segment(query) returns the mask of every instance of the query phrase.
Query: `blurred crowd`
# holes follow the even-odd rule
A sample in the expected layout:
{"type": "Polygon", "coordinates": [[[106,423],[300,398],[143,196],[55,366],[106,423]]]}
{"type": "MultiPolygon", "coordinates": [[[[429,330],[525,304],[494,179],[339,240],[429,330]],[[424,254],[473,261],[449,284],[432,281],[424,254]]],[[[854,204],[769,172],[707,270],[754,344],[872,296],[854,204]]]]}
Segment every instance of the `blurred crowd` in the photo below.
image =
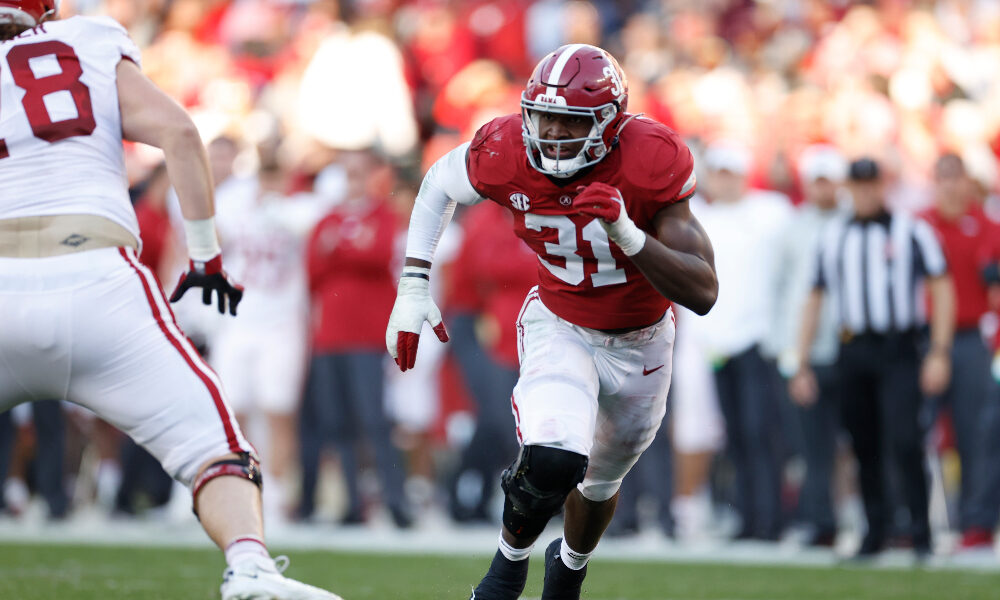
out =
{"type": "MultiPolygon", "coordinates": [[[[887,207],[917,213],[935,207],[935,164],[947,153],[961,162],[963,207],[1000,222],[997,167],[1000,154],[1000,4],[986,0],[671,0],[467,0],[63,0],[62,14],[107,14],[122,22],[142,49],[143,71],[192,113],[208,146],[217,188],[218,227],[228,269],[247,289],[237,320],[223,319],[191,297],[175,306],[176,317],[221,377],[238,416],[265,460],[265,518],[360,524],[382,517],[405,529],[436,512],[459,522],[497,523],[499,473],[517,451],[508,399],[518,371],[513,320],[535,277],[535,259],[504,224],[506,212],[488,202],[458,213],[442,244],[432,281],[454,340],[445,346],[424,334],[416,370],[401,376],[385,353],[384,330],[395,294],[410,209],[425,168],[491,118],[517,111],[520,91],[536,61],[560,45],[574,41],[601,45],[618,57],[630,80],[629,112],[642,112],[678,130],[696,153],[704,217],[710,220],[713,197],[768,196],[743,222],[766,248],[785,244],[794,214],[812,203],[810,186],[823,179],[842,202],[846,174],[808,157],[821,146],[847,160],[866,155],[876,159],[887,182],[887,207]]],[[[833,522],[816,522],[801,501],[813,434],[805,432],[784,385],[795,369],[779,369],[800,313],[764,294],[756,323],[736,320],[738,341],[724,351],[706,346],[714,331],[686,313],[680,319],[670,422],[629,479],[612,533],[627,534],[654,525],[683,540],[732,535],[770,540],[802,529],[807,543],[827,544],[857,496],[848,462],[837,459],[817,492],[832,497],[833,522]],[[716,387],[727,356],[758,346],[775,417],[774,520],[756,533],[725,526],[726,507],[739,505],[739,461],[716,387]]],[[[3,500],[7,513],[23,510],[32,491],[44,496],[53,518],[92,502],[123,515],[165,505],[180,494],[142,451],[75,408],[53,402],[15,409],[12,421],[0,421],[0,466],[6,473],[3,500]]],[[[130,145],[126,159],[144,244],[142,256],[169,289],[185,260],[180,219],[160,155],[148,147],[130,145]]],[[[961,531],[956,500],[971,474],[960,468],[947,410],[930,399],[924,420],[938,528],[961,531]]],[[[791,268],[776,251],[744,284],[752,288],[791,268]]],[[[984,339],[996,344],[996,288],[990,304],[976,319],[984,339]]],[[[849,452],[834,431],[837,457],[849,452]]],[[[725,254],[728,238],[717,243],[717,255],[725,254]]]]}

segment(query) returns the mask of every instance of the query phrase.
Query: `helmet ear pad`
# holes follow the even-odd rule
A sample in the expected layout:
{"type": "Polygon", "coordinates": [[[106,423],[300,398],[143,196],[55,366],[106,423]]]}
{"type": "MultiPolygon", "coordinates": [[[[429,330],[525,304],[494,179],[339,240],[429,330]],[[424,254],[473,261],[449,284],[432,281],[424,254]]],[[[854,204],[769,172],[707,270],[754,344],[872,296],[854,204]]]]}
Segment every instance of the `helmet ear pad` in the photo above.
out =
{"type": "Polygon", "coordinates": [[[616,104],[614,117],[604,127],[602,133],[603,147],[592,148],[591,152],[600,152],[601,156],[596,156],[593,158],[601,158],[617,144],[618,134],[621,127],[625,119],[625,113],[623,109],[616,104]]]}

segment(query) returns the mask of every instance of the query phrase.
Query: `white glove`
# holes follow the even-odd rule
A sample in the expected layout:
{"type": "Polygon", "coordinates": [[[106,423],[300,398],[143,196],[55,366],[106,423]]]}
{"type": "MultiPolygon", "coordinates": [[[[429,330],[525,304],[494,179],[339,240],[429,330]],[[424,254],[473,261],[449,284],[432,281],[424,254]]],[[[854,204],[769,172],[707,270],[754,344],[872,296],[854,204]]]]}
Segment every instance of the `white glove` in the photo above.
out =
{"type": "Polygon", "coordinates": [[[439,309],[430,296],[428,274],[430,269],[407,266],[404,270],[397,289],[397,297],[391,314],[386,332],[386,341],[387,349],[402,372],[414,367],[420,333],[426,320],[431,324],[436,335],[441,342],[447,342],[449,338],[439,309]]]}

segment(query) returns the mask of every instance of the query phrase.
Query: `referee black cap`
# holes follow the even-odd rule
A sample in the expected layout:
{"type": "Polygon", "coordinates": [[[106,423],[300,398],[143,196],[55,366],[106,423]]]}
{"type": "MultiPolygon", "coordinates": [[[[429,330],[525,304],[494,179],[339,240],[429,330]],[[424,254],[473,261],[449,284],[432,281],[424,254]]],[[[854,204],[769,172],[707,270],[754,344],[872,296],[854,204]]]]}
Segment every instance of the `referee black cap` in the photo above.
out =
{"type": "Polygon", "coordinates": [[[880,175],[880,170],[878,165],[872,158],[864,157],[855,160],[850,163],[848,173],[849,179],[853,181],[873,181],[879,179],[880,175]]]}

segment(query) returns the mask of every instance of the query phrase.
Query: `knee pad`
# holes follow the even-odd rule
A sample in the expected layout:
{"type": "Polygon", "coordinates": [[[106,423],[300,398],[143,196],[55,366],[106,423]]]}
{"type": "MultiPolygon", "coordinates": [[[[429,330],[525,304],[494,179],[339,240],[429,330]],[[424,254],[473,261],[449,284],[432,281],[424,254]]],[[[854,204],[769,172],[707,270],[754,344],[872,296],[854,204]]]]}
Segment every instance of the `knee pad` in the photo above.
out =
{"type": "Polygon", "coordinates": [[[197,505],[196,500],[199,493],[206,483],[218,477],[227,476],[233,476],[248,480],[254,483],[258,488],[262,488],[263,479],[258,459],[252,454],[244,452],[233,459],[225,459],[214,462],[204,469],[195,481],[192,487],[193,510],[197,517],[197,505]]]}
{"type": "Polygon", "coordinates": [[[588,456],[557,448],[533,445],[527,445],[522,447],[515,462],[504,471],[501,477],[501,486],[505,494],[503,523],[511,533],[519,537],[534,537],[541,533],[550,518],[559,512],[568,495],[576,485],[583,481],[588,466],[588,456]]]}

